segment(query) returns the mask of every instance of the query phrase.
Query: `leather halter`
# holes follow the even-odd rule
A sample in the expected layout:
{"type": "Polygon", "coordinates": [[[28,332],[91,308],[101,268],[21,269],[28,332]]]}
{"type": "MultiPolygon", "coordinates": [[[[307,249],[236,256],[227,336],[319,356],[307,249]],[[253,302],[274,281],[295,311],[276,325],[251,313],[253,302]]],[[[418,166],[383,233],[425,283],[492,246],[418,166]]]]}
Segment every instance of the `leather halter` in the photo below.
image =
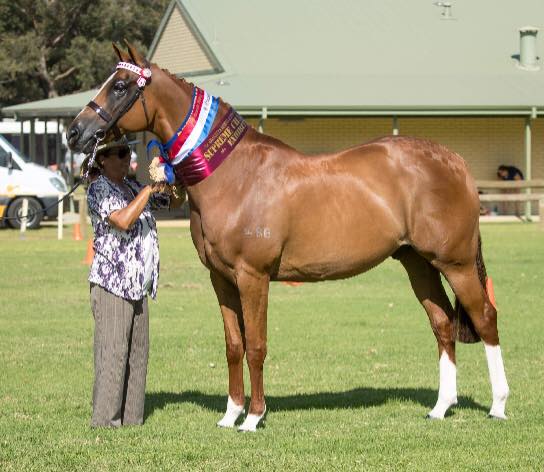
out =
{"type": "Polygon", "coordinates": [[[136,92],[116,114],[112,116],[109,112],[92,100],[86,105],[96,112],[101,119],[106,122],[106,127],[98,131],[105,137],[110,129],[112,129],[116,140],[120,139],[122,135],[117,125],[118,120],[126,113],[130,110],[138,98],[141,99],[146,119],[146,127],[149,127],[149,119],[145,99],[143,92],[145,87],[151,80],[151,71],[149,67],[141,68],[134,64],[123,62],[119,62],[115,69],[125,69],[138,75],[136,92]]]}

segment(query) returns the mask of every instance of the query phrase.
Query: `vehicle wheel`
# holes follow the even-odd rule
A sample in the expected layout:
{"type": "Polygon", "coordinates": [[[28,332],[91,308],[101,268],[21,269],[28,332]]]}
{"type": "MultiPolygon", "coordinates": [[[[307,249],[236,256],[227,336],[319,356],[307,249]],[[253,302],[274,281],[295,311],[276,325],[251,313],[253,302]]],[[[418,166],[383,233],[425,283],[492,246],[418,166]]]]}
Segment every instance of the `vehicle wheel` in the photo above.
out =
{"type": "MultiPolygon", "coordinates": [[[[28,197],[28,210],[27,229],[34,229],[38,228],[43,217],[41,204],[36,199],[28,197]]],[[[7,218],[17,218],[8,220],[10,226],[17,229],[21,227],[21,222],[20,218],[22,213],[22,207],[24,198],[19,197],[11,203],[7,210],[7,218]]]]}

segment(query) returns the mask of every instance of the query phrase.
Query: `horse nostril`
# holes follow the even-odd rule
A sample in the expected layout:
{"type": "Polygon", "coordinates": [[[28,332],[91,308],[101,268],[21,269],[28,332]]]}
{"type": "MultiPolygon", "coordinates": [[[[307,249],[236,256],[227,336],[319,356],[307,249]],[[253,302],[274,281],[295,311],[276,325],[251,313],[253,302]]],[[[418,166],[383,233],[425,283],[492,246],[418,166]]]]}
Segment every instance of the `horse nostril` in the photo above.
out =
{"type": "Polygon", "coordinates": [[[76,144],[80,136],[80,131],[77,124],[74,124],[68,129],[67,134],[67,140],[69,145],[72,146],[76,144]]]}

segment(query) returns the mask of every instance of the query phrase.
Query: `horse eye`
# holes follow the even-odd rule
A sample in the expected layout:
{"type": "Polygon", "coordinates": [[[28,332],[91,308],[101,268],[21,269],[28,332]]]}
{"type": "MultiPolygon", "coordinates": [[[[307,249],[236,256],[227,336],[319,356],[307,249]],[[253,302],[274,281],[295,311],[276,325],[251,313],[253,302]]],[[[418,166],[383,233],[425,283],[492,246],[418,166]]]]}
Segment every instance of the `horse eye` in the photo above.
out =
{"type": "Polygon", "coordinates": [[[115,83],[113,88],[115,93],[118,95],[122,95],[126,92],[127,88],[127,83],[121,80],[115,83]]]}

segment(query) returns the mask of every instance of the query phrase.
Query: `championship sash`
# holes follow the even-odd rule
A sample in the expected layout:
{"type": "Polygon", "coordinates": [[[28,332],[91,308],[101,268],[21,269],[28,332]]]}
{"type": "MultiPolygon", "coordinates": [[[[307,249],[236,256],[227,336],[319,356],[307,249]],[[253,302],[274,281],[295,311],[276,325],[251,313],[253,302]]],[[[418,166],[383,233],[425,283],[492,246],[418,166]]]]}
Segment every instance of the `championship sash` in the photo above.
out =
{"type": "Polygon", "coordinates": [[[248,128],[247,124],[234,109],[230,108],[218,124],[211,131],[219,106],[219,99],[208,94],[203,90],[195,86],[193,92],[191,107],[181,125],[169,141],[164,145],[156,140],[149,141],[148,150],[156,145],[161,151],[160,161],[164,169],[164,177],[167,182],[172,184],[177,180],[182,182],[185,186],[194,185],[209,176],[229,155],[245,134],[248,128]]]}

